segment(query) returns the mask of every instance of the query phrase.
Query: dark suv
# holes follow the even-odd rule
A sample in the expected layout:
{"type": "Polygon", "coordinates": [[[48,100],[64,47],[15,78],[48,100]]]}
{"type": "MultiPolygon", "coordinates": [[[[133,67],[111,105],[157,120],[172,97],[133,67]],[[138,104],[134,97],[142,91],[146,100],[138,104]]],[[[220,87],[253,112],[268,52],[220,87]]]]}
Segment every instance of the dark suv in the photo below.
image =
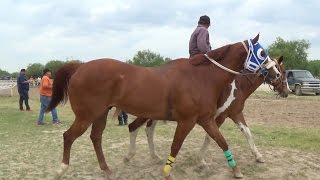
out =
{"type": "Polygon", "coordinates": [[[289,88],[297,95],[301,95],[304,93],[316,93],[316,95],[319,95],[320,93],[320,80],[313,77],[313,76],[309,71],[305,70],[287,70],[286,72],[289,88]]]}
{"type": "Polygon", "coordinates": [[[9,76],[4,76],[0,78],[0,80],[10,80],[12,78],[9,76]]]}

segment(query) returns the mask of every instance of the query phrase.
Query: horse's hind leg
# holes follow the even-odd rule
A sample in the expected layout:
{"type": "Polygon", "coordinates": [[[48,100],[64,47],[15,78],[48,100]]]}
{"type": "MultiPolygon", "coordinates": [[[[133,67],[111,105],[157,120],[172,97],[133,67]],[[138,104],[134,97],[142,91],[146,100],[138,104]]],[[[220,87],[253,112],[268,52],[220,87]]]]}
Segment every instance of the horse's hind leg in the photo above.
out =
{"type": "MultiPolygon", "coordinates": [[[[200,166],[208,167],[208,166],[204,158],[206,150],[207,150],[209,145],[211,144],[212,139],[207,133],[206,136],[205,136],[203,144],[199,152],[199,153],[198,157],[200,162],[200,166]]],[[[225,117],[219,117],[215,119],[217,125],[220,129],[220,127],[223,123],[225,121],[225,117]]]]}
{"type": "Polygon", "coordinates": [[[250,148],[253,154],[255,155],[256,161],[261,163],[265,162],[265,161],[255,145],[254,141],[253,140],[252,135],[249,128],[248,127],[244,119],[243,113],[242,112],[238,114],[234,117],[231,117],[233,120],[237,125],[243,134],[246,138],[248,143],[249,143],[250,148]]]}
{"type": "Polygon", "coordinates": [[[137,117],[133,122],[129,124],[128,129],[129,127],[130,137],[130,142],[129,151],[127,155],[124,159],[124,162],[128,162],[129,161],[134,157],[136,150],[136,139],[138,132],[139,128],[149,119],[147,118],[141,118],[137,117]]]}
{"type": "Polygon", "coordinates": [[[212,140],[208,134],[207,133],[204,139],[204,141],[198,155],[198,160],[200,161],[200,165],[198,165],[202,168],[204,167],[208,168],[208,164],[206,162],[204,158],[206,153],[205,153],[212,140]]]}
{"type": "Polygon", "coordinates": [[[208,120],[200,121],[198,123],[199,125],[203,127],[203,128],[211,138],[215,140],[216,142],[224,152],[226,158],[228,162],[229,167],[233,169],[234,176],[238,178],[242,178],[243,176],[240,170],[236,164],[235,160],[234,160],[230,150],[228,149],[228,145],[226,141],[220,132],[218,127],[215,121],[207,119],[208,120]]]}
{"type": "Polygon", "coordinates": [[[99,118],[93,123],[90,137],[94,147],[99,164],[99,165],[101,169],[107,176],[111,178],[112,172],[107,165],[103,152],[101,144],[102,144],[102,134],[105,128],[107,120],[106,117],[107,119],[108,110],[106,113],[99,118]]]}
{"type": "Polygon", "coordinates": [[[147,126],[145,130],[147,135],[148,142],[150,154],[152,159],[156,159],[158,160],[160,159],[158,155],[156,154],[154,146],[154,130],[157,123],[157,121],[155,120],[150,120],[147,124],[147,126]]]}
{"type": "Polygon", "coordinates": [[[74,141],[85,132],[90,125],[91,125],[92,121],[87,121],[80,117],[76,116],[75,120],[71,126],[63,135],[64,141],[64,145],[63,158],[62,163],[60,169],[58,169],[55,175],[55,179],[60,179],[65,172],[66,172],[69,166],[70,154],[71,147],[74,141]]]}

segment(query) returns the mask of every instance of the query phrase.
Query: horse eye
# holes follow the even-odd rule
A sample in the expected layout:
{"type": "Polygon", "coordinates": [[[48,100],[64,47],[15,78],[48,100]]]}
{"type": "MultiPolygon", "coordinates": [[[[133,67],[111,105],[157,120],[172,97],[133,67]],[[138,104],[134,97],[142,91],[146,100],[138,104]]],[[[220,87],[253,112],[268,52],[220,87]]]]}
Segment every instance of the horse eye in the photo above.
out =
{"type": "Polygon", "coordinates": [[[266,56],[266,54],[262,48],[260,48],[259,50],[258,48],[257,54],[258,58],[262,60],[264,60],[266,56]]]}

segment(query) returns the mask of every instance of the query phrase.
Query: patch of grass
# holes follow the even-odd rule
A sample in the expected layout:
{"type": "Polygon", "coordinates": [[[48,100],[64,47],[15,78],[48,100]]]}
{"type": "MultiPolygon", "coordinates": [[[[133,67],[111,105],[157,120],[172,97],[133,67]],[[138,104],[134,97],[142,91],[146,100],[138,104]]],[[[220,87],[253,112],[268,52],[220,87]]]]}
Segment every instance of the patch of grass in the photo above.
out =
{"type": "Polygon", "coordinates": [[[269,97],[276,96],[277,93],[272,91],[260,91],[258,90],[254,92],[251,96],[251,97],[260,96],[265,97],[269,97]]]}
{"type": "MultiPolygon", "coordinates": [[[[18,97],[0,97],[0,152],[1,156],[0,171],[1,178],[8,179],[25,179],[25,177],[32,179],[51,179],[55,170],[60,164],[62,158],[63,140],[62,136],[64,131],[68,129],[74,120],[74,115],[72,112],[69,104],[58,107],[58,114],[63,124],[56,126],[51,124],[51,114],[46,114],[44,126],[40,127],[36,126],[39,110],[39,99],[37,94],[31,98],[30,103],[33,112],[18,111],[18,97]]],[[[320,152],[320,136],[319,129],[313,128],[306,129],[300,128],[274,127],[266,127],[262,125],[256,125],[250,127],[257,146],[288,148],[304,151],[320,152]]],[[[73,179],[83,177],[104,177],[99,169],[90,138],[90,127],[84,134],[74,142],[71,152],[71,161],[72,165],[63,179],[73,179]]],[[[121,166],[123,156],[127,153],[129,141],[128,127],[124,126],[117,126],[118,122],[110,119],[113,112],[110,112],[107,127],[103,134],[103,149],[109,165],[113,167],[121,166]]],[[[166,125],[160,122],[156,128],[155,141],[157,153],[162,157],[166,157],[170,151],[171,144],[176,124],[170,122],[166,125]]],[[[182,148],[183,150],[179,157],[186,156],[186,158],[194,156],[194,152],[201,146],[205,135],[204,130],[197,126],[188,136],[182,148]],[[186,147],[192,147],[190,150],[186,147]]],[[[247,145],[246,139],[235,125],[229,120],[222,126],[222,131],[227,140],[230,145],[247,145]]],[[[147,145],[140,146],[137,144],[137,159],[142,159],[148,157],[148,149],[147,145]]],[[[143,126],[140,131],[138,137],[138,142],[147,144],[143,126]]],[[[247,172],[254,174],[255,171],[264,172],[265,169],[257,167],[248,167],[247,172]]],[[[272,93],[262,93],[261,98],[275,97],[272,93]]],[[[189,161],[184,161],[188,167],[193,165],[189,161]]],[[[215,171],[210,171],[210,173],[215,173],[215,171]]]]}
{"type": "MultiPolygon", "coordinates": [[[[320,101],[320,96],[317,96],[313,94],[305,94],[301,96],[296,96],[295,94],[291,93],[290,93],[288,97],[285,99],[290,100],[295,100],[299,101],[299,100],[316,101],[320,101]]],[[[276,98],[278,93],[277,92],[269,91],[264,91],[258,90],[249,96],[252,98],[276,98]]]]}
{"type": "MultiPolygon", "coordinates": [[[[316,152],[320,153],[320,134],[318,128],[298,128],[276,127],[268,127],[256,125],[249,127],[254,139],[255,143],[260,146],[279,147],[294,149],[305,151],[316,152]]],[[[247,143],[245,138],[237,127],[231,122],[228,122],[223,125],[222,130],[226,137],[233,143],[240,144],[247,143]]]]}

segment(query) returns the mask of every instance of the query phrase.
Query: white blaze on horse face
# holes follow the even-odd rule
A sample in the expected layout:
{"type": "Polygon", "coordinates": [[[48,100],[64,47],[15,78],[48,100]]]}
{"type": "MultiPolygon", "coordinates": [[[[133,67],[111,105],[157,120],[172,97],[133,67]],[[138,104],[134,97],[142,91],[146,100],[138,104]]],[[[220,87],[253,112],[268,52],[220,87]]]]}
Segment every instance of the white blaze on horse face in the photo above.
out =
{"type": "Polygon", "coordinates": [[[266,65],[265,65],[267,69],[268,69],[272,68],[275,73],[277,76],[277,78],[280,78],[281,74],[277,68],[276,67],[276,63],[272,60],[269,58],[268,57],[267,61],[266,65]]]}
{"type": "Polygon", "coordinates": [[[235,91],[237,88],[236,89],[235,79],[231,84],[231,89],[229,97],[227,99],[223,105],[217,109],[217,111],[214,117],[214,119],[215,119],[229,107],[233,101],[234,99],[235,101],[235,91]]]}
{"type": "Polygon", "coordinates": [[[286,81],[287,90],[290,92],[292,92],[292,91],[289,87],[288,81],[286,81]]]}

